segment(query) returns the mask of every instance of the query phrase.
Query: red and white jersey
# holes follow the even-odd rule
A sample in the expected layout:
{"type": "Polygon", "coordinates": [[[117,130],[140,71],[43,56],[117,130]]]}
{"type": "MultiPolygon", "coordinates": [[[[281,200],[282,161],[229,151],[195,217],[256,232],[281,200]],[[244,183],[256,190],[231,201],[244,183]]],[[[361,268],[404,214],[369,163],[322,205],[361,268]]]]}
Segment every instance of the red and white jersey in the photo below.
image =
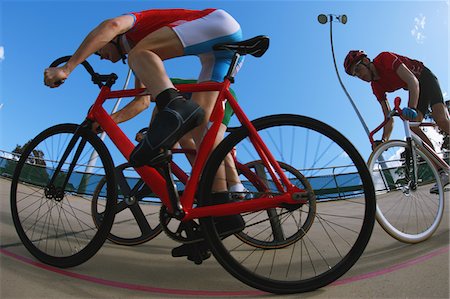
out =
{"type": "Polygon", "coordinates": [[[215,11],[217,9],[194,10],[178,9],[154,9],[131,13],[135,18],[135,22],[132,28],[125,33],[126,39],[132,47],[149,34],[163,27],[169,27],[173,28],[182,24],[188,22],[202,18],[215,11]]]}

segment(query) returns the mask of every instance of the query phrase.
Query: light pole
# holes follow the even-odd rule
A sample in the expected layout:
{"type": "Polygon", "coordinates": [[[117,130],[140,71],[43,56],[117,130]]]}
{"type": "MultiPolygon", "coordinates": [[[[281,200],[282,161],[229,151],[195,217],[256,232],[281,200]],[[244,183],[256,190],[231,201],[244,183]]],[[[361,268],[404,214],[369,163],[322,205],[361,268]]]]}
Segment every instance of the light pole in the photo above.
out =
{"type": "Polygon", "coordinates": [[[320,14],[317,19],[320,24],[326,24],[328,21],[330,24],[330,39],[332,56],[335,69],[339,82],[346,95],[350,102],[360,121],[367,135],[369,136],[370,132],[366,124],[354,102],[350,95],[346,89],[342,81],[337,67],[335,55],[334,50],[332,30],[332,23],[336,21],[343,24],[347,23],[347,15],[336,15],[330,14],[326,15],[324,14],[320,14]]]}

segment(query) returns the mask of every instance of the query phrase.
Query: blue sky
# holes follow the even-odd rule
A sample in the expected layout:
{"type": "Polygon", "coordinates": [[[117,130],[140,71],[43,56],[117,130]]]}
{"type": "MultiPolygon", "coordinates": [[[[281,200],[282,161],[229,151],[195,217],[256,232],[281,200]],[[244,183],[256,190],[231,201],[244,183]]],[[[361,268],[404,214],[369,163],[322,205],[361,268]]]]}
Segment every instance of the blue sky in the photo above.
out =
{"type": "MultiPolygon", "coordinates": [[[[370,146],[365,132],[340,86],[335,73],[330,49],[329,24],[321,25],[316,21],[319,14],[347,14],[348,24],[333,23],[334,46],[339,69],[344,83],[364,118],[369,128],[375,128],[382,120],[381,110],[371,91],[369,84],[346,75],[341,64],[345,56],[350,49],[364,49],[372,59],[381,51],[391,51],[423,61],[438,77],[446,100],[450,98],[449,59],[449,1],[225,1],[13,1],[1,0],[0,5],[0,150],[10,151],[18,144],[23,144],[44,129],[55,124],[69,122],[80,123],[98,93],[98,88],[91,83],[89,78],[82,68],[77,69],[61,88],[49,89],[43,85],[43,71],[55,58],[72,54],[89,31],[103,20],[128,12],[156,8],[179,8],[200,9],[212,7],[225,9],[239,21],[246,39],[263,33],[271,38],[270,50],[261,58],[248,57],[233,86],[244,109],[251,119],[270,114],[291,113],[306,115],[324,121],[340,131],[352,141],[366,159],[370,153],[370,146]]],[[[196,78],[201,66],[195,57],[186,57],[166,61],[167,73],[173,77],[196,78]]],[[[127,66],[120,63],[114,64],[91,57],[89,61],[99,73],[116,72],[119,76],[118,89],[122,87],[128,70],[127,66]]],[[[134,137],[135,132],[148,124],[151,112],[150,108],[134,119],[121,126],[128,135],[134,137]]],[[[387,96],[392,101],[395,95],[401,95],[406,101],[407,95],[404,91],[387,96]]],[[[393,137],[400,134],[401,125],[398,121],[393,137]]]]}

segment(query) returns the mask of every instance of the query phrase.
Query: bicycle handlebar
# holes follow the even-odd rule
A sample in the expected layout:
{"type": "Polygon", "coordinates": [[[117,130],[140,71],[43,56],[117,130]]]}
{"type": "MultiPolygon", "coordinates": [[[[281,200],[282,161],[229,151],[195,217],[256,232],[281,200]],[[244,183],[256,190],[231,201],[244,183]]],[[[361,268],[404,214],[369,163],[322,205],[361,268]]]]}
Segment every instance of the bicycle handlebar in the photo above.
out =
{"type": "MultiPolygon", "coordinates": [[[[103,75],[96,73],[91,65],[86,60],[81,63],[86,70],[91,76],[91,79],[94,84],[98,85],[100,89],[105,85],[109,86],[110,87],[114,84],[118,77],[115,73],[112,73],[108,75],[103,75]],[[107,84],[102,84],[105,83],[107,84]]],[[[50,65],[50,67],[57,67],[63,63],[69,61],[72,56],[68,55],[70,56],[64,56],[57,59],[53,61],[50,65]]]]}
{"type": "Polygon", "coordinates": [[[375,144],[374,143],[373,135],[382,129],[390,119],[394,116],[398,116],[403,119],[402,114],[402,110],[400,107],[401,102],[401,98],[400,97],[396,97],[394,101],[394,109],[391,110],[388,115],[382,123],[372,131],[370,132],[369,137],[371,144],[375,144]]]}

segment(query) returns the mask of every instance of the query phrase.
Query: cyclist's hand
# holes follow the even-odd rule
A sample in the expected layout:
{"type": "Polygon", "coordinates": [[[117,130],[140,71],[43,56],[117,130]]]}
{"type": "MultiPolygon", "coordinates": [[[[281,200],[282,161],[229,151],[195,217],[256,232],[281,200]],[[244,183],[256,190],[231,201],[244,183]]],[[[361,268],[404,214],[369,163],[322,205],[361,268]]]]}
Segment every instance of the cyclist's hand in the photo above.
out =
{"type": "Polygon", "coordinates": [[[417,111],[413,108],[406,107],[402,109],[402,116],[407,119],[410,120],[414,120],[418,115],[417,111]]]}
{"type": "Polygon", "coordinates": [[[64,80],[68,78],[69,74],[67,74],[63,67],[56,67],[54,68],[47,68],[44,72],[44,84],[49,87],[54,88],[59,86],[64,83],[64,80]]]}

